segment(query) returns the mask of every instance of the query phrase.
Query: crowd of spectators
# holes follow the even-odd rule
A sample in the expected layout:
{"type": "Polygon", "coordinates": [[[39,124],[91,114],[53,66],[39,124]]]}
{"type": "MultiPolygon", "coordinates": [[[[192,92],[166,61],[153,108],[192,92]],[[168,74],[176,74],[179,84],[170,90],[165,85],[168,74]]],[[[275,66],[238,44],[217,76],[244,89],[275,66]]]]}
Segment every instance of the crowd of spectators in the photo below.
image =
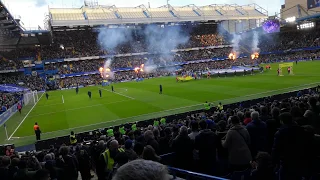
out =
{"type": "Polygon", "coordinates": [[[0,107],[1,105],[0,114],[1,114],[6,111],[14,105],[19,102],[21,95],[20,93],[11,93],[1,92],[0,95],[0,107]]]}
{"type": "MultiPolygon", "coordinates": [[[[3,59],[0,62],[1,67],[0,70],[9,70],[22,68],[22,61],[18,61],[19,58],[32,58],[44,60],[50,59],[84,57],[90,56],[109,55],[144,52],[149,51],[152,53],[163,53],[158,47],[154,47],[155,51],[150,51],[150,45],[142,38],[138,35],[135,35],[131,42],[124,43],[111,50],[102,50],[101,46],[98,42],[97,37],[98,32],[91,30],[72,31],[62,31],[54,32],[53,37],[53,45],[48,46],[29,48],[17,49],[7,52],[2,52],[3,59]]],[[[279,50],[287,50],[305,47],[313,47],[320,46],[320,38],[319,31],[315,30],[301,31],[297,31],[283,32],[259,36],[259,43],[258,48],[263,52],[279,50]]],[[[180,45],[176,48],[182,49],[194,47],[202,47],[232,44],[229,37],[226,35],[219,35],[213,30],[208,29],[202,33],[200,30],[190,33],[189,41],[186,44],[180,45]]],[[[180,61],[193,60],[196,58],[204,58],[227,57],[231,50],[230,48],[224,48],[222,49],[218,49],[194,51],[179,52],[170,57],[171,60],[180,61]]],[[[247,38],[241,40],[242,44],[252,44],[252,36],[249,31],[248,35],[242,35],[247,38]]],[[[127,64],[120,63],[114,67],[127,66],[127,64]]],[[[155,57],[156,60],[159,57],[155,57]]],[[[248,47],[243,48],[248,49],[248,47]]]]}
{"type": "MultiPolygon", "coordinates": [[[[5,156],[0,157],[0,177],[4,180],[58,179],[78,179],[79,173],[83,180],[90,179],[95,175],[100,179],[127,179],[130,175],[143,173],[147,165],[157,166],[167,174],[166,167],[157,163],[164,163],[163,154],[174,153],[171,166],[212,175],[225,176],[236,171],[250,171],[250,180],[275,180],[278,176],[282,180],[299,180],[313,176],[319,172],[319,162],[317,158],[319,154],[320,112],[319,86],[315,89],[311,89],[298,92],[297,95],[281,100],[270,97],[265,98],[257,103],[245,108],[242,104],[233,108],[227,107],[212,108],[198,113],[190,113],[185,117],[169,121],[155,119],[153,125],[142,123],[137,127],[131,124],[126,124],[112,130],[108,128],[96,130],[88,134],[76,137],[79,141],[71,146],[63,145],[52,146],[47,150],[33,153],[27,152],[21,155],[14,152],[8,147],[5,156]]],[[[149,173],[158,174],[156,170],[151,168],[149,173]]],[[[142,179],[159,179],[143,174],[148,177],[142,179]]]]}
{"type": "Polygon", "coordinates": [[[19,85],[23,87],[30,88],[28,89],[40,91],[46,89],[46,87],[45,80],[37,75],[38,76],[30,76],[32,75],[27,76],[22,73],[9,73],[5,74],[0,74],[0,83],[3,84],[15,84],[19,85]]]}

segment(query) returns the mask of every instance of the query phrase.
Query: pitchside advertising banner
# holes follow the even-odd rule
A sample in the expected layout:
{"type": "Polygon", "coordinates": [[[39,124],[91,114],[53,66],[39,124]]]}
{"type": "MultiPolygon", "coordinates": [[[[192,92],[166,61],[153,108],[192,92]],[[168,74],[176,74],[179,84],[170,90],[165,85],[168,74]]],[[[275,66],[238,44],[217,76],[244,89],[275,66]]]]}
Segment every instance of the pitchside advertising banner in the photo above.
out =
{"type": "Polygon", "coordinates": [[[307,0],[308,9],[317,8],[315,7],[320,7],[320,0],[307,0]]]}
{"type": "Polygon", "coordinates": [[[19,104],[16,104],[14,105],[9,109],[0,115],[0,126],[1,126],[13,115],[17,112],[17,105],[19,104]]]}

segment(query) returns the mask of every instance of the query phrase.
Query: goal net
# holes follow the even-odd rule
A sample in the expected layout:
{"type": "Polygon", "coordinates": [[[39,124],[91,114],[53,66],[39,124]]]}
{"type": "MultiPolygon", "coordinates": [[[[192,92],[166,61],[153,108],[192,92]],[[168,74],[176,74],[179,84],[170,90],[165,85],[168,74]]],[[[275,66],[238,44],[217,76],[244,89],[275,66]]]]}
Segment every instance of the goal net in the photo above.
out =
{"type": "Polygon", "coordinates": [[[25,106],[28,105],[32,105],[36,104],[37,101],[38,103],[39,99],[39,95],[40,97],[43,92],[34,91],[30,91],[32,92],[25,93],[23,97],[24,104],[25,106]]]}
{"type": "Polygon", "coordinates": [[[293,64],[292,62],[290,63],[285,63],[279,64],[279,70],[278,68],[279,72],[279,76],[284,76],[284,73],[282,72],[288,72],[289,75],[293,75],[293,64]]]}

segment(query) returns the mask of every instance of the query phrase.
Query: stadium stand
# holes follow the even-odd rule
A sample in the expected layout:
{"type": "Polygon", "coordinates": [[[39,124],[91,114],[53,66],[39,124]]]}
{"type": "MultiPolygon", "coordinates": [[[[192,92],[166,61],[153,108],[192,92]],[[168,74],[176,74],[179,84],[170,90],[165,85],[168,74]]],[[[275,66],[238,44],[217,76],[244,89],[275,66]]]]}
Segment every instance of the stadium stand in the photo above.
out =
{"type": "Polygon", "coordinates": [[[64,21],[75,21],[84,20],[85,18],[81,9],[51,9],[51,15],[53,20],[64,21]]]}
{"type": "Polygon", "coordinates": [[[111,19],[115,19],[117,18],[114,12],[106,8],[99,7],[97,8],[92,9],[90,8],[91,9],[86,9],[85,12],[89,20],[96,20],[111,19]]]}

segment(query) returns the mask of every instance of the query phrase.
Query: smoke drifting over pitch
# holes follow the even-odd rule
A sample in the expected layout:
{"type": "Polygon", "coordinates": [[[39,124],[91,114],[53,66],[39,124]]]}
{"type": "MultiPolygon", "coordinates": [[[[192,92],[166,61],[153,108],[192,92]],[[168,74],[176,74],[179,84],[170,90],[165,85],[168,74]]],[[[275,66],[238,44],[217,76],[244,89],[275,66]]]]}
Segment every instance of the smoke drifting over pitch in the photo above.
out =
{"type": "Polygon", "coordinates": [[[148,49],[148,52],[155,52],[160,54],[160,58],[158,62],[150,61],[146,61],[149,62],[145,64],[145,69],[147,73],[149,73],[156,69],[158,67],[162,65],[170,65],[173,61],[174,56],[171,50],[176,49],[177,49],[179,45],[186,44],[189,40],[189,36],[181,31],[181,27],[179,26],[170,26],[162,27],[155,25],[150,25],[145,28],[145,29],[143,33],[146,40],[146,45],[148,49]]]}

